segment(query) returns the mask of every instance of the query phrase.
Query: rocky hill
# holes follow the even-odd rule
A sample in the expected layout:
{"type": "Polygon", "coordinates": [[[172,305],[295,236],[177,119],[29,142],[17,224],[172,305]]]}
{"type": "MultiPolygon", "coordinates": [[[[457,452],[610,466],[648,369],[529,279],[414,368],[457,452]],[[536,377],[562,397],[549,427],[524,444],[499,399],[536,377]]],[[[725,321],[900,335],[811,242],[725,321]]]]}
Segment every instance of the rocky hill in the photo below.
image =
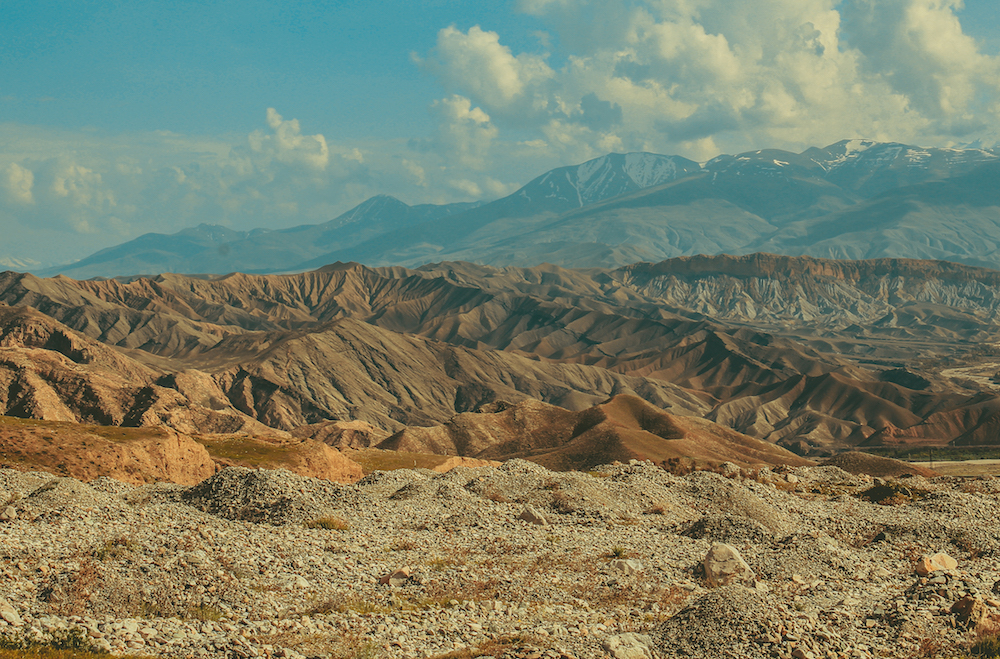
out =
{"type": "Polygon", "coordinates": [[[0,637],[14,641],[27,629],[35,647],[73,637],[100,650],[149,656],[422,657],[490,656],[502,659],[582,659],[646,657],[849,657],[858,659],[957,656],[999,629],[997,481],[914,477],[882,481],[831,466],[743,470],[732,464],[679,476],[645,462],[596,466],[589,472],[554,472],[520,459],[496,467],[460,468],[444,473],[407,469],[374,473],[349,486],[298,476],[289,472],[230,467],[194,485],[130,485],[104,477],[90,482],[0,468],[0,571],[5,587],[0,602],[0,637]]]}

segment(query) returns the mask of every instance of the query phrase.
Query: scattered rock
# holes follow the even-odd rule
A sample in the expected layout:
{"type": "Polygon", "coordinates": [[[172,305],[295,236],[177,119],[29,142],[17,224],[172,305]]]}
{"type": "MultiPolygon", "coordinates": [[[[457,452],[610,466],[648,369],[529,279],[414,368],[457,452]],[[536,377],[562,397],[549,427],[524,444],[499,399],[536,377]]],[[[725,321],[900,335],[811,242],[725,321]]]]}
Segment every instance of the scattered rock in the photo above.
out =
{"type": "Polygon", "coordinates": [[[523,520],[536,525],[546,526],[550,523],[544,515],[532,506],[525,506],[518,518],[518,519],[523,520]]]}
{"type": "Polygon", "coordinates": [[[705,577],[707,585],[713,588],[735,584],[752,585],[756,582],[755,575],[738,550],[731,545],[723,543],[716,543],[709,551],[704,560],[705,577]]]}
{"type": "Polygon", "coordinates": [[[917,562],[915,570],[918,575],[922,576],[926,576],[932,572],[944,570],[953,570],[957,568],[958,564],[956,560],[945,553],[938,553],[933,555],[926,555],[921,557],[917,562]]]}
{"type": "Polygon", "coordinates": [[[615,659],[653,659],[653,642],[650,636],[631,632],[622,634],[609,636],[603,642],[604,649],[615,659]]]}
{"type": "Polygon", "coordinates": [[[12,506],[6,506],[2,512],[0,512],[0,521],[12,521],[17,519],[17,513],[16,509],[12,506]]]}

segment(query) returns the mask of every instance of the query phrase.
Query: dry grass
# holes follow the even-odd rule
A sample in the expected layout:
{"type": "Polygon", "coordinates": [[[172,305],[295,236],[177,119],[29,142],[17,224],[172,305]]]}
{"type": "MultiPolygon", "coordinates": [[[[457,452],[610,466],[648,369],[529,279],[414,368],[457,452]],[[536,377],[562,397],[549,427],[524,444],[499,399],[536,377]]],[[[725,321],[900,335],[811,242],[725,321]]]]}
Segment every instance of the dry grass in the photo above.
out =
{"type": "Polygon", "coordinates": [[[525,634],[516,634],[488,640],[477,646],[433,656],[429,659],[475,659],[479,657],[500,657],[507,653],[512,651],[518,654],[526,654],[539,645],[538,639],[533,636],[525,634]]]}
{"type": "Polygon", "coordinates": [[[494,488],[490,488],[485,491],[484,496],[487,499],[499,503],[509,503],[512,501],[499,491],[494,488]]]}
{"type": "Polygon", "coordinates": [[[440,465],[453,456],[446,456],[430,454],[385,451],[377,449],[366,449],[362,450],[343,450],[345,456],[361,465],[364,474],[367,475],[375,471],[390,471],[400,469],[412,469],[421,468],[432,469],[440,465]]]}
{"type": "Polygon", "coordinates": [[[350,523],[343,519],[335,516],[324,516],[305,523],[306,528],[313,529],[321,529],[341,531],[349,530],[351,527],[350,523]]]}

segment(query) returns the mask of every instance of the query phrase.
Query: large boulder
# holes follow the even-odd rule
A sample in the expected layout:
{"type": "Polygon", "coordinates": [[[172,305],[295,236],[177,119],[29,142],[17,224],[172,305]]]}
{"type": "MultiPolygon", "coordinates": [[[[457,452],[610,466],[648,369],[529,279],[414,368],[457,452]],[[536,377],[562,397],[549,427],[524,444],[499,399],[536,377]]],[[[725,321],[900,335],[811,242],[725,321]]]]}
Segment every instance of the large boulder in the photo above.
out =
{"type": "Polygon", "coordinates": [[[707,585],[712,588],[737,584],[751,586],[755,584],[756,577],[737,549],[731,545],[723,543],[716,543],[709,551],[704,560],[705,577],[707,585]]]}

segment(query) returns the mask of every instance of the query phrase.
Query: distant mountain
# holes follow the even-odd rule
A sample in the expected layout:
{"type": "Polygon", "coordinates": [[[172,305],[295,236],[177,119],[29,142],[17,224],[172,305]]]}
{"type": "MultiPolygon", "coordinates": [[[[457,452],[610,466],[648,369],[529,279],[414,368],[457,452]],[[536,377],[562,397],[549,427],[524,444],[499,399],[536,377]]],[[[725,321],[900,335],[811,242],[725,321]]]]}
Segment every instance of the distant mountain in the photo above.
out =
{"type": "Polygon", "coordinates": [[[410,206],[390,196],[379,194],[329,222],[272,231],[264,229],[242,232],[215,225],[204,224],[169,235],[150,233],[120,245],[100,251],[76,263],[38,271],[43,277],[64,274],[77,278],[106,277],[128,274],[156,274],[164,272],[209,273],[245,272],[260,273],[286,270],[337,247],[346,248],[372,237],[395,231],[408,226],[436,220],[478,207],[478,203],[410,206]]]}
{"type": "Polygon", "coordinates": [[[17,258],[8,256],[9,257],[0,257],[0,267],[21,271],[25,271],[38,268],[41,264],[37,261],[30,259],[17,258]]]}
{"type": "Polygon", "coordinates": [[[544,173],[511,195],[489,203],[410,206],[389,196],[376,196],[330,222],[276,231],[237,232],[205,225],[168,236],[151,233],[64,267],[39,271],[44,275],[65,274],[77,278],[163,272],[222,273],[237,271],[259,273],[309,270],[337,261],[412,266],[447,260],[463,260],[495,265],[534,265],[545,262],[574,267],[608,267],[696,254],[742,254],[758,251],[849,258],[891,256],[944,259],[1000,268],[1000,221],[996,209],[996,171],[1000,158],[996,151],[977,149],[928,149],[894,143],[847,140],[822,148],[811,148],[799,154],[773,149],[719,156],[702,165],[683,158],[645,153],[614,154],[544,173]]]}

